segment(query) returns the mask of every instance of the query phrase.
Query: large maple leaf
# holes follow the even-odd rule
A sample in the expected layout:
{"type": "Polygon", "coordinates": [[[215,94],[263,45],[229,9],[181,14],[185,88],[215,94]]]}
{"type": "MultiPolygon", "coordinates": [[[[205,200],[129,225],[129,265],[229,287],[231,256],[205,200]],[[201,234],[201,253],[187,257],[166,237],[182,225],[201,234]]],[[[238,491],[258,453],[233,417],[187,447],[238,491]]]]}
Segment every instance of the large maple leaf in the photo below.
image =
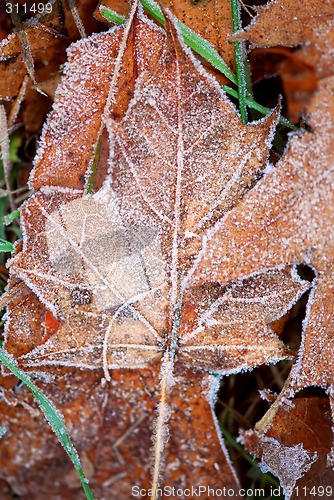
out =
{"type": "MultiPolygon", "coordinates": [[[[228,487],[238,494],[238,483],[222,450],[212,409],[219,376],[289,357],[288,351],[268,325],[285,312],[309,285],[299,279],[293,267],[276,267],[270,261],[257,272],[249,265],[236,282],[222,284],[220,278],[209,279],[202,285],[190,285],[202,245],[209,238],[217,222],[242,200],[263,175],[277,114],[253,125],[244,126],[215,81],[206,74],[182,43],[169,21],[166,35],[141,16],[130,26],[94,36],[73,46],[54,109],[45,127],[31,183],[38,191],[22,206],[23,248],[11,261],[12,274],[27,284],[28,304],[35,292],[36,314],[31,314],[24,295],[10,306],[5,346],[24,368],[56,377],[43,388],[69,412],[63,412],[70,423],[79,448],[85,448],[89,463],[94,463],[91,482],[105,498],[111,483],[114,497],[128,498],[134,483],[147,490],[152,485],[152,497],[156,499],[158,486],[203,487],[202,498],[207,497],[207,488],[228,487]],[[101,453],[96,450],[97,428],[85,429],[98,408],[102,416],[107,409],[108,424],[99,430],[105,440],[101,453]],[[89,377],[89,402],[76,423],[77,400],[76,391],[89,377]],[[93,158],[107,132],[109,137],[109,171],[93,158]],[[117,90],[125,99],[126,107],[112,101],[117,90]],[[88,194],[85,186],[96,186],[94,194],[88,194]],[[155,443],[152,455],[149,451],[151,434],[155,443]],[[27,346],[25,335],[35,331],[27,346]],[[104,384],[97,384],[103,368],[104,384]],[[131,76],[130,84],[119,69],[131,76]],[[60,392],[64,383],[69,394],[60,392]],[[131,53],[131,62],[122,57],[131,53]],[[153,468],[151,481],[148,467],[153,468]]],[[[32,482],[23,485],[24,472],[16,470],[26,457],[21,449],[20,459],[3,464],[5,472],[15,470],[14,486],[23,493],[31,492],[32,482]]],[[[1,446],[14,448],[10,424],[1,446]]],[[[34,461],[37,482],[41,482],[41,462],[34,461]]],[[[63,473],[57,487],[72,488],[63,473]]],[[[221,266],[213,260],[215,273],[221,266]]]]}

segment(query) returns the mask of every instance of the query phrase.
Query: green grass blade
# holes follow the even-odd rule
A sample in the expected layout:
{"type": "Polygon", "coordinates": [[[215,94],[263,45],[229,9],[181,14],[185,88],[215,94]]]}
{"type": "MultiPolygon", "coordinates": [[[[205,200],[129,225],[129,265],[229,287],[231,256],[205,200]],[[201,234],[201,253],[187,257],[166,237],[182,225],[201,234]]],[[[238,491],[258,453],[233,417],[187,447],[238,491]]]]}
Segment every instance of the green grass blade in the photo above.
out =
{"type": "Polygon", "coordinates": [[[214,67],[228,78],[232,82],[236,84],[237,80],[235,75],[227,65],[223,59],[214,48],[211,44],[201,37],[193,32],[192,30],[179,21],[175,19],[177,25],[186,44],[191,48],[198,54],[205,59],[214,67]]]}
{"type": "MultiPolygon", "coordinates": [[[[228,78],[233,83],[237,84],[237,80],[236,76],[223,59],[210,43],[185,25],[174,16],[173,17],[176,25],[179,29],[182,36],[186,44],[199,55],[205,59],[214,67],[228,78]]],[[[149,14],[158,22],[164,26],[164,16],[158,5],[152,0],[140,0],[142,5],[148,14],[149,14]]]]}
{"type": "MultiPolygon", "coordinates": [[[[246,97],[246,100],[247,106],[253,109],[258,111],[264,115],[265,115],[269,114],[272,110],[271,109],[261,105],[249,97],[246,97]]],[[[292,124],[289,120],[281,116],[279,122],[283,125],[292,130],[300,130],[296,126],[292,124]]],[[[237,91],[226,85],[222,87],[225,92],[230,95],[236,98],[239,96],[237,91]]]]}
{"type": "MultiPolygon", "coordinates": [[[[236,73],[238,90],[239,106],[241,118],[244,123],[247,123],[247,102],[246,100],[248,96],[250,85],[250,74],[244,42],[237,40],[234,43],[234,47],[236,66],[236,73]]],[[[230,0],[232,12],[232,19],[234,32],[238,31],[242,28],[240,14],[240,5],[239,0],[230,0]]]]}
{"type": "Polygon", "coordinates": [[[108,7],[101,5],[100,4],[99,10],[101,15],[108,21],[117,25],[121,25],[125,24],[126,20],[125,16],[120,15],[116,12],[112,10],[108,7]]]}
{"type": "Polygon", "coordinates": [[[8,226],[9,225],[18,217],[20,216],[20,211],[18,210],[16,210],[7,215],[3,216],[2,220],[4,225],[8,226]]]}
{"type": "Polygon", "coordinates": [[[14,247],[12,243],[2,238],[0,238],[0,252],[12,252],[12,251],[14,247]]]}
{"type": "Polygon", "coordinates": [[[52,429],[65,449],[77,472],[84,491],[86,496],[87,500],[95,500],[89,487],[88,482],[84,474],[79,457],[69,437],[61,415],[55,407],[41,391],[35,386],[30,377],[19,368],[13,358],[8,355],[3,348],[0,348],[0,361],[15,375],[23,382],[26,384],[33,394],[52,429]]]}
{"type": "Polygon", "coordinates": [[[164,26],[165,23],[164,16],[160,8],[157,3],[152,0],[140,0],[141,3],[145,10],[158,22],[164,26]]]}

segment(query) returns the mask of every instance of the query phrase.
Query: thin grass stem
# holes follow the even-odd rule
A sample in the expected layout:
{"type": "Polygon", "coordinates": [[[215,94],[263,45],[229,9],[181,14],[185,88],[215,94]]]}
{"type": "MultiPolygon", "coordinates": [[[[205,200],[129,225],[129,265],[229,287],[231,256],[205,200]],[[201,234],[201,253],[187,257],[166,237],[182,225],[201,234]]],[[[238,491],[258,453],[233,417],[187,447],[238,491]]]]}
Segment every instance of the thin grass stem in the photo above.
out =
{"type": "MultiPolygon", "coordinates": [[[[244,42],[237,39],[234,43],[234,47],[236,67],[236,73],[238,92],[239,106],[241,118],[244,123],[247,123],[247,98],[251,90],[249,66],[244,42]]],[[[240,4],[238,0],[230,0],[232,12],[232,20],[234,33],[238,32],[242,28],[241,24],[240,9],[240,4]]]]}
{"type": "Polygon", "coordinates": [[[88,482],[83,471],[80,459],[68,435],[67,431],[63,422],[63,418],[61,414],[42,392],[38,388],[32,381],[30,377],[19,368],[13,358],[8,355],[3,348],[0,348],[0,361],[16,376],[30,389],[44,414],[49,424],[63,446],[73,464],[73,465],[77,472],[84,491],[86,496],[87,500],[95,500],[89,487],[88,482]]]}
{"type": "MultiPolygon", "coordinates": [[[[258,111],[264,115],[265,115],[269,114],[272,110],[271,109],[260,104],[255,101],[249,97],[246,97],[246,102],[248,106],[249,107],[253,109],[258,111]]],[[[291,123],[287,118],[281,117],[280,118],[279,122],[283,125],[291,129],[292,130],[300,130],[296,126],[291,123]]],[[[225,85],[221,88],[228,94],[236,98],[238,98],[238,92],[230,87],[226,85],[225,85]]]]}

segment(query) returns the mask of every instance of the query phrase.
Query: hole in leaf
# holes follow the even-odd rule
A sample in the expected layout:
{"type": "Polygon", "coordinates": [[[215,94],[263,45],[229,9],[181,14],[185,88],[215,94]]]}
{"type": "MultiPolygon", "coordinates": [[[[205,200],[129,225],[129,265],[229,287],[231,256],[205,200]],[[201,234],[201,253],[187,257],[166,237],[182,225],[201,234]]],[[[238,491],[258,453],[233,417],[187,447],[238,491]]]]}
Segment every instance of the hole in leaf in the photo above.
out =
{"type": "MultiPolygon", "coordinates": [[[[253,85],[254,100],[259,103],[270,108],[274,108],[276,106],[279,99],[279,96],[284,96],[284,94],[281,79],[277,76],[268,78],[264,78],[253,85]]],[[[285,116],[286,110],[286,105],[284,97],[283,97],[282,104],[282,115],[285,116]]]]}
{"type": "Polygon", "coordinates": [[[296,268],[298,275],[304,280],[308,280],[306,281],[312,282],[313,280],[316,276],[316,274],[313,268],[312,267],[305,264],[299,264],[296,268]]]}
{"type": "Polygon", "coordinates": [[[22,159],[27,161],[31,161],[34,157],[36,153],[37,147],[37,142],[38,138],[35,134],[26,140],[24,144],[22,144],[22,148],[19,150],[19,154],[22,159]]]}
{"type": "Polygon", "coordinates": [[[323,388],[319,387],[307,387],[298,392],[295,396],[295,398],[308,398],[315,397],[326,398],[328,401],[328,396],[326,392],[323,388]]]}

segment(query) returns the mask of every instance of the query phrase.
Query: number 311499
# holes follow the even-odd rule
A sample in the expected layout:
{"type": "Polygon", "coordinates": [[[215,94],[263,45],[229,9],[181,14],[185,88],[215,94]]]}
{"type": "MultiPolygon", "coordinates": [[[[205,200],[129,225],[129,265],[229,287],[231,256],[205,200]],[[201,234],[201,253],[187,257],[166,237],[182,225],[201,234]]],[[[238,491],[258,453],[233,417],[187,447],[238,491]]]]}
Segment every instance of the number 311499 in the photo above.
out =
{"type": "Polygon", "coordinates": [[[34,13],[41,14],[52,14],[52,3],[49,2],[45,3],[40,2],[38,3],[32,3],[28,2],[21,4],[16,3],[12,2],[6,2],[6,13],[9,14],[36,14],[34,13]]]}

